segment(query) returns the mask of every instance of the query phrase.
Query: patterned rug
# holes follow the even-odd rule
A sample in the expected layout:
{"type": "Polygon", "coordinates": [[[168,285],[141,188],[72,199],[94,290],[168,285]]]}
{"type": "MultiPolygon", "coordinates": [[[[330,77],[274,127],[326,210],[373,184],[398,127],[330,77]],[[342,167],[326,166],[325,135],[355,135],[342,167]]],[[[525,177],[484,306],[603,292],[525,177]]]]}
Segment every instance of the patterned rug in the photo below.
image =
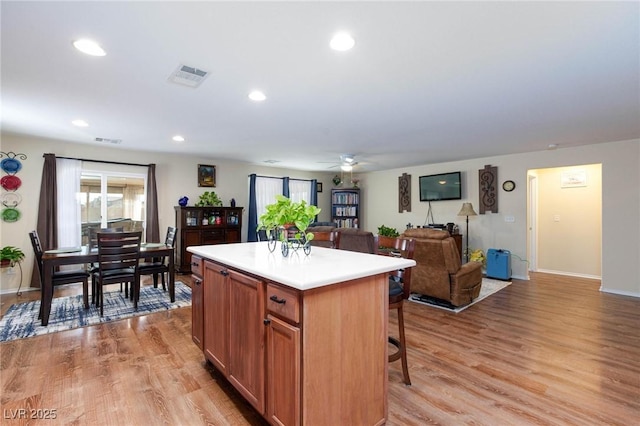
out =
{"type": "Polygon", "coordinates": [[[12,305],[0,322],[0,342],[40,335],[137,316],[147,315],[151,313],[169,310],[191,305],[191,288],[179,281],[175,281],[175,302],[171,303],[167,292],[163,291],[161,287],[145,286],[141,288],[137,312],[133,307],[133,303],[124,296],[124,292],[114,291],[104,293],[104,316],[99,316],[99,309],[92,304],[86,311],[83,304],[82,295],[53,298],[49,322],[47,326],[42,326],[38,316],[40,300],[16,304],[12,305]]]}
{"type": "Polygon", "coordinates": [[[489,296],[496,293],[512,283],[509,281],[504,281],[487,278],[483,278],[481,289],[479,296],[469,304],[461,307],[455,307],[451,305],[446,301],[426,296],[416,293],[412,293],[408,300],[417,303],[445,310],[456,313],[460,312],[477,303],[489,296]]]}

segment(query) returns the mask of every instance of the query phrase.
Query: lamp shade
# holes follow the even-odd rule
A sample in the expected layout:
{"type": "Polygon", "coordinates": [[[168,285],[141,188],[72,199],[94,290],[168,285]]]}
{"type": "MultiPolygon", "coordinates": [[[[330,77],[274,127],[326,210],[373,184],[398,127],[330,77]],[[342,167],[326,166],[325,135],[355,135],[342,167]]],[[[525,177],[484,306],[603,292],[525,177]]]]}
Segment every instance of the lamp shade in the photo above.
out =
{"type": "Polygon", "coordinates": [[[473,208],[472,203],[463,203],[463,205],[461,209],[458,214],[458,216],[472,216],[477,215],[473,208]]]}

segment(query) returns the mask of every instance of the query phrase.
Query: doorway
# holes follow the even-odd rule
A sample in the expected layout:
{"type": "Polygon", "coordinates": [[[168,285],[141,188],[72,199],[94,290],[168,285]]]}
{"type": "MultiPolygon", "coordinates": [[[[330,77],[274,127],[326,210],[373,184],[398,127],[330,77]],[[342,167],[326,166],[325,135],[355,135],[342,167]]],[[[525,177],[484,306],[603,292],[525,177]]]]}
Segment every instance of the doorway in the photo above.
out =
{"type": "Polygon", "coordinates": [[[602,227],[602,170],[601,163],[561,167],[529,170],[527,174],[528,189],[527,208],[527,217],[529,270],[533,272],[542,272],[596,279],[601,279],[602,227]]]}

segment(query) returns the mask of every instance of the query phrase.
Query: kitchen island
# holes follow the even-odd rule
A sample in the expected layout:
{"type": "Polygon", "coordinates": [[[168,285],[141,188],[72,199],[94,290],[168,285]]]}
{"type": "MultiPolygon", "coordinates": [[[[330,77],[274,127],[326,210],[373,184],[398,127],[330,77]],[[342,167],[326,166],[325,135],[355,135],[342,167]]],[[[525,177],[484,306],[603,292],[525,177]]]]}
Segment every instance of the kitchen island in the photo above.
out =
{"type": "Polygon", "coordinates": [[[189,247],[194,277],[193,302],[193,340],[201,347],[205,356],[270,423],[288,425],[384,424],[387,417],[387,367],[388,271],[415,266],[412,260],[315,247],[307,257],[300,249],[283,258],[278,247],[274,253],[269,252],[266,242],[189,247]]]}

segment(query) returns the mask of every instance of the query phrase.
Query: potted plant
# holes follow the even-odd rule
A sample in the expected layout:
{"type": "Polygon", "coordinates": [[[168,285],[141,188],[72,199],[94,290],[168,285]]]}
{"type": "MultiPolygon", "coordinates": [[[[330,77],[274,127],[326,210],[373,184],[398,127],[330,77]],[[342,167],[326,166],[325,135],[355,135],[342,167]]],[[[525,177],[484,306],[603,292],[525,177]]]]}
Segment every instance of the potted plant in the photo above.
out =
{"type": "MultiPolygon", "coordinates": [[[[282,228],[290,230],[294,225],[296,229],[295,238],[309,241],[313,239],[313,233],[304,233],[309,225],[319,213],[321,209],[313,205],[307,205],[306,201],[292,202],[289,198],[277,194],[275,203],[266,206],[266,212],[260,216],[258,224],[258,230],[265,230],[268,234],[282,228]]],[[[286,233],[281,231],[280,236],[280,240],[284,241],[286,233]]]]}
{"type": "Polygon", "coordinates": [[[399,234],[396,228],[394,228],[386,227],[385,225],[381,225],[378,229],[378,235],[383,236],[393,237],[397,237],[400,235],[399,234]]]}
{"type": "Polygon", "coordinates": [[[206,191],[201,195],[199,197],[199,201],[194,205],[198,207],[217,206],[222,206],[223,204],[222,202],[214,191],[206,191]]]}
{"type": "Polygon", "coordinates": [[[12,267],[17,263],[22,261],[25,256],[24,252],[20,249],[12,246],[4,246],[0,252],[0,265],[3,267],[9,266],[12,267]]]}

